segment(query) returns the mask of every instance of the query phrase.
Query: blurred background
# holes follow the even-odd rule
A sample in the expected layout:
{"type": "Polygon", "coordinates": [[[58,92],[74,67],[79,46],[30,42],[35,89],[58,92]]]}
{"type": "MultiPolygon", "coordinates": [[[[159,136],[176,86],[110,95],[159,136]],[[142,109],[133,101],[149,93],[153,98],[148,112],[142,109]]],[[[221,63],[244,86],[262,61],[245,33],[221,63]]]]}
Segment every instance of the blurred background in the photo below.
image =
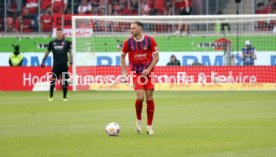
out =
{"type": "MultiPolygon", "coordinates": [[[[101,16],[102,15],[154,15],[179,15],[179,4],[182,0],[103,0],[0,0],[0,30],[1,34],[35,33],[46,34],[51,34],[53,27],[53,16],[58,13],[61,18],[61,23],[64,23],[63,16],[70,14],[101,16]]],[[[205,15],[228,14],[268,14],[273,13],[275,0],[245,0],[240,3],[238,10],[235,0],[187,0],[191,9],[190,11],[191,15],[205,15]]]]}

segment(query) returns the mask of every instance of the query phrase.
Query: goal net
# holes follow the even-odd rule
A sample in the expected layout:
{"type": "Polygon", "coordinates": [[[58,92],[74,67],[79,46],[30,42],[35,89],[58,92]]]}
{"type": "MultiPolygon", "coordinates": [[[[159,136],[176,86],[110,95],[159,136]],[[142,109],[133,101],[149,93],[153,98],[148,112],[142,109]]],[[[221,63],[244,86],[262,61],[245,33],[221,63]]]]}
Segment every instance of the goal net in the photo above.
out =
{"type": "MultiPolygon", "coordinates": [[[[120,64],[120,58],[122,45],[125,40],[130,37],[130,24],[134,21],[139,21],[143,23],[145,34],[154,37],[158,45],[160,59],[154,70],[155,78],[155,89],[158,90],[264,90],[276,90],[276,15],[222,15],[218,16],[73,16],[72,21],[72,40],[74,64],[72,72],[73,74],[73,90],[132,90],[132,83],[121,83],[120,78],[121,71],[120,64]]],[[[131,73],[130,67],[127,72],[131,73]]]]}

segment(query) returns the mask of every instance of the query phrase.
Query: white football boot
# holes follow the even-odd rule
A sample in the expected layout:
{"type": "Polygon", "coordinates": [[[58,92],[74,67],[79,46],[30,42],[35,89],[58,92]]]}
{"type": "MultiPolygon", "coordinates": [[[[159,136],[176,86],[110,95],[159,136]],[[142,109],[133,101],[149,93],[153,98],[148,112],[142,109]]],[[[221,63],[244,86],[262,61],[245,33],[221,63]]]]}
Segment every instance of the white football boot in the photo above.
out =
{"type": "Polygon", "coordinates": [[[141,120],[137,120],[136,123],[135,131],[139,134],[141,133],[142,129],[142,121],[141,120]]]}

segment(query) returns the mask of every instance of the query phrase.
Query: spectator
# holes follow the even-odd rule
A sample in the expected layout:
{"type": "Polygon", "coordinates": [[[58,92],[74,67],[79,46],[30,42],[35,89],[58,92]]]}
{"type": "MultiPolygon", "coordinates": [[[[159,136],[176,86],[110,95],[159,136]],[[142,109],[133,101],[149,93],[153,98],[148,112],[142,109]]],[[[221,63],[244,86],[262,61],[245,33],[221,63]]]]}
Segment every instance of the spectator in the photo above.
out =
{"type": "Polygon", "coordinates": [[[224,65],[227,66],[234,66],[235,64],[235,56],[236,55],[232,54],[232,51],[231,44],[227,43],[224,45],[224,56],[223,54],[224,58],[224,65]]]}
{"type": "MultiPolygon", "coordinates": [[[[266,8],[264,3],[260,2],[262,3],[258,3],[257,5],[256,14],[269,14],[270,10],[269,12],[270,9],[266,8]]],[[[268,25],[267,21],[259,21],[257,22],[257,26],[256,30],[259,31],[268,31],[268,25]]]]}
{"type": "Polygon", "coordinates": [[[55,14],[63,14],[67,9],[68,5],[67,0],[52,0],[53,12],[55,14]]]}
{"type": "Polygon", "coordinates": [[[81,0],[81,3],[78,8],[78,14],[90,14],[92,11],[92,7],[90,3],[89,4],[88,0],[81,0]]]}
{"type": "Polygon", "coordinates": [[[96,7],[98,7],[98,0],[92,0],[90,1],[91,5],[95,8],[96,7]]]}
{"type": "Polygon", "coordinates": [[[22,16],[18,17],[16,21],[16,25],[19,32],[27,33],[31,33],[32,32],[37,31],[37,26],[36,21],[34,16],[29,14],[29,9],[27,8],[23,8],[23,11],[22,16]]]}
{"type": "Polygon", "coordinates": [[[251,43],[248,39],[246,42],[245,40],[245,48],[242,49],[242,55],[243,61],[243,65],[247,66],[248,65],[254,65],[254,61],[256,60],[256,55],[255,48],[251,46],[251,43]]]}
{"type": "Polygon", "coordinates": [[[120,3],[120,9],[119,14],[122,15],[129,15],[130,14],[130,10],[126,7],[125,3],[120,3]]]}
{"type": "Polygon", "coordinates": [[[118,12],[117,13],[120,11],[120,7],[119,2],[115,1],[113,7],[114,12],[118,12]]]}
{"type": "MultiPolygon", "coordinates": [[[[191,15],[192,10],[191,3],[192,3],[191,0],[175,0],[175,5],[176,13],[179,15],[185,15],[183,16],[191,15]]],[[[184,24],[184,30],[183,34],[186,35],[190,34],[189,33],[188,31],[189,29],[189,25],[185,23],[184,24]]],[[[180,34],[182,29],[183,24],[179,24],[178,27],[177,32],[176,30],[175,34],[180,34]]]]}
{"type": "MultiPolygon", "coordinates": [[[[229,23],[227,23],[225,19],[220,19],[222,20],[217,20],[216,25],[216,32],[219,33],[224,33],[224,34],[228,32],[230,32],[231,28],[229,23]]],[[[218,11],[217,15],[218,14],[219,15],[223,15],[223,12],[222,11],[218,11]]]]}
{"type": "Polygon", "coordinates": [[[262,2],[261,2],[257,4],[257,8],[255,13],[258,14],[268,14],[268,12],[269,14],[268,9],[265,8],[265,4],[262,2]]]}
{"type": "MultiPolygon", "coordinates": [[[[269,24],[269,29],[273,31],[273,33],[276,33],[276,20],[271,20],[269,24]]],[[[276,14],[276,3],[275,3],[272,9],[272,14],[276,14]]]]}
{"type": "Polygon", "coordinates": [[[22,0],[8,0],[7,3],[7,7],[8,15],[13,16],[18,16],[20,14],[22,7],[22,0]]]}
{"type": "Polygon", "coordinates": [[[264,8],[265,12],[270,13],[272,13],[274,4],[275,4],[276,0],[268,0],[268,4],[266,8],[265,9],[264,8]]]}
{"type": "Polygon", "coordinates": [[[165,0],[161,0],[157,1],[154,1],[154,6],[153,4],[154,12],[153,10],[154,15],[159,14],[164,14],[164,13],[166,9],[164,9],[165,7],[165,0]]]}
{"type": "Polygon", "coordinates": [[[4,19],[1,15],[0,17],[0,32],[3,32],[4,30],[4,19]]]}
{"type": "Polygon", "coordinates": [[[179,60],[178,61],[175,55],[171,55],[170,60],[167,64],[167,66],[180,66],[181,64],[179,60]]]}
{"type": "Polygon", "coordinates": [[[129,9],[130,9],[130,14],[133,15],[138,15],[139,3],[139,1],[137,0],[132,0],[131,3],[131,5],[129,9]]]}
{"type": "Polygon", "coordinates": [[[163,9],[164,11],[163,10],[164,14],[165,15],[173,15],[173,10],[171,1],[167,1],[166,4],[165,8],[163,9]]]}
{"type": "Polygon", "coordinates": [[[26,8],[30,9],[29,10],[29,14],[38,14],[38,0],[27,0],[26,3],[26,8]]]}
{"type": "Polygon", "coordinates": [[[6,20],[7,28],[7,32],[16,32],[15,23],[14,18],[12,17],[7,17],[6,20]]]}
{"type": "Polygon", "coordinates": [[[41,31],[44,32],[52,32],[53,26],[53,21],[52,10],[51,6],[48,6],[47,10],[43,11],[44,13],[41,17],[41,21],[40,19],[41,25],[41,31]]]}
{"type": "Polygon", "coordinates": [[[99,13],[97,12],[99,12],[97,7],[93,7],[92,10],[92,15],[95,16],[99,15],[99,13]]]}
{"type": "MultiPolygon", "coordinates": [[[[52,7],[52,2],[51,1],[53,0],[41,0],[40,3],[40,8],[42,11],[46,11],[45,10],[49,8],[47,7],[52,7]]],[[[52,10],[51,11],[52,13],[52,10]]]]}
{"type": "Polygon", "coordinates": [[[9,65],[12,66],[22,66],[24,56],[21,54],[20,53],[20,49],[19,45],[15,45],[17,46],[14,46],[14,52],[10,55],[9,60],[9,65]]]}
{"type": "Polygon", "coordinates": [[[152,10],[151,6],[148,1],[144,1],[142,5],[141,4],[142,8],[141,14],[144,15],[150,15],[152,10]]]}
{"type": "Polygon", "coordinates": [[[108,11],[107,15],[113,15],[114,11],[112,4],[108,4],[108,11]]]}

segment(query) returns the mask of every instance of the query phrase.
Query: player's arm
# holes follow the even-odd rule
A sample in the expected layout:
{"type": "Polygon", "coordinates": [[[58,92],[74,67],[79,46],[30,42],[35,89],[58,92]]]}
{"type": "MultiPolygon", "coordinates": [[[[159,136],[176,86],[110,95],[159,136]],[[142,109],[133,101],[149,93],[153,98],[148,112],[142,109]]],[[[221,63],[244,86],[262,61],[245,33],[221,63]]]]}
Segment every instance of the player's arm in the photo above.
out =
{"type": "Polygon", "coordinates": [[[120,56],[121,64],[121,71],[122,75],[127,76],[126,60],[126,54],[125,53],[121,53],[121,58],[120,56]]]}
{"type": "Polygon", "coordinates": [[[41,63],[41,67],[44,67],[45,66],[45,62],[49,54],[52,49],[52,45],[51,42],[50,42],[46,51],[43,58],[41,63]]]}
{"type": "Polygon", "coordinates": [[[126,60],[126,56],[129,50],[128,49],[128,45],[126,40],[123,44],[123,46],[121,52],[120,60],[121,66],[121,74],[125,76],[127,76],[127,71],[126,60]]]}
{"type": "Polygon", "coordinates": [[[149,75],[152,70],[157,63],[158,63],[159,59],[159,51],[158,46],[156,42],[152,37],[151,40],[152,45],[151,50],[153,57],[153,59],[151,63],[148,67],[148,68],[143,71],[142,74],[143,75],[147,76],[148,75],[149,75]]]}
{"type": "Polygon", "coordinates": [[[72,47],[71,42],[69,42],[69,53],[70,61],[70,65],[73,65],[73,60],[72,47]]]}
{"type": "Polygon", "coordinates": [[[143,71],[142,74],[143,75],[149,75],[150,73],[150,72],[158,62],[159,60],[159,53],[157,52],[153,54],[153,58],[154,57],[151,63],[148,67],[148,68],[143,71]]]}

